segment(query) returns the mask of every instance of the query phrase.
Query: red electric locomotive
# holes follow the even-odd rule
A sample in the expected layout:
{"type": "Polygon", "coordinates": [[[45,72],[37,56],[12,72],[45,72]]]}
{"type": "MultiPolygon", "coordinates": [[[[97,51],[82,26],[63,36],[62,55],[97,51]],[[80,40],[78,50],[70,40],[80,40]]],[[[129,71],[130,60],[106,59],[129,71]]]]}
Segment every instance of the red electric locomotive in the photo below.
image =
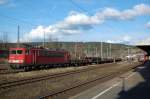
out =
{"type": "Polygon", "coordinates": [[[67,65],[67,62],[68,64],[70,60],[70,56],[69,52],[62,50],[52,50],[40,48],[29,48],[31,49],[23,48],[10,48],[9,61],[11,67],[15,69],[26,68],[24,69],[31,68],[38,68],[43,66],[46,67],[54,66],[59,65],[67,65]]]}

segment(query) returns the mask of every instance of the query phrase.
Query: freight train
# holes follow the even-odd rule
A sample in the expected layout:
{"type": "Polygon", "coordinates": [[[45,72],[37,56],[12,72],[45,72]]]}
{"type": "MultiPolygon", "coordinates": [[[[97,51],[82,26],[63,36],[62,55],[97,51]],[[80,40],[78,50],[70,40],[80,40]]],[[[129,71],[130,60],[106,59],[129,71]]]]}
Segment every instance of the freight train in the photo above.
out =
{"type": "MultiPolygon", "coordinates": [[[[59,66],[77,66],[90,64],[97,63],[108,63],[113,62],[113,59],[102,59],[98,57],[85,57],[81,59],[72,59],[70,53],[68,51],[64,50],[53,50],[41,48],[10,48],[9,55],[9,62],[10,66],[14,69],[28,69],[41,68],[45,68],[59,66]]],[[[121,61],[121,59],[116,59],[116,61],[121,61]]]]}

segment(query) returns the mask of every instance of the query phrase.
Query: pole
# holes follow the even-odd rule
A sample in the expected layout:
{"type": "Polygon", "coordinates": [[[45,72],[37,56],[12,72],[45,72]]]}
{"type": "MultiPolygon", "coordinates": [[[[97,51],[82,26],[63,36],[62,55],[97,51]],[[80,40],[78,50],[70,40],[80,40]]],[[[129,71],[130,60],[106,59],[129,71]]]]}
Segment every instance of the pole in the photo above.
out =
{"type": "Polygon", "coordinates": [[[128,60],[129,62],[131,58],[130,55],[130,48],[128,46],[128,60]]]}
{"type": "Polygon", "coordinates": [[[17,44],[19,48],[20,44],[20,26],[18,24],[18,36],[17,43],[19,44],[17,44]]]}
{"type": "Polygon", "coordinates": [[[107,58],[109,58],[109,48],[107,46],[107,58]]]}
{"type": "Polygon", "coordinates": [[[122,80],[122,92],[125,92],[125,86],[126,88],[125,81],[125,77],[120,77],[122,80]]]}
{"type": "Polygon", "coordinates": [[[110,42],[109,50],[110,48],[110,52],[109,55],[111,59],[112,57],[112,51],[111,53],[112,46],[110,42]]]}
{"type": "Polygon", "coordinates": [[[77,42],[75,42],[75,58],[77,58],[77,42]]]}
{"type": "Polygon", "coordinates": [[[129,55],[129,46],[128,48],[128,57],[129,55]]]}
{"type": "Polygon", "coordinates": [[[103,42],[101,42],[101,59],[103,59],[103,42]]]}
{"type": "Polygon", "coordinates": [[[43,48],[45,48],[45,30],[43,33],[44,38],[43,36],[43,48]]]}
{"type": "Polygon", "coordinates": [[[96,54],[96,60],[97,58],[96,62],[98,65],[98,58],[97,47],[95,48],[96,54]]]}
{"type": "Polygon", "coordinates": [[[87,55],[86,55],[88,58],[89,54],[89,46],[88,44],[87,51],[87,55]]]}

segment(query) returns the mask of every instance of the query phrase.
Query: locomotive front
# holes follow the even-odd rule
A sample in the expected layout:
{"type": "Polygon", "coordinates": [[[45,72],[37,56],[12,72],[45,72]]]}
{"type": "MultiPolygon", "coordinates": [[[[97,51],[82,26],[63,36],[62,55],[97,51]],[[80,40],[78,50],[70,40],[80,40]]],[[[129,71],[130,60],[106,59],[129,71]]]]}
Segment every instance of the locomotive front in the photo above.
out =
{"type": "Polygon", "coordinates": [[[23,48],[10,48],[9,53],[9,63],[11,67],[15,69],[19,69],[21,65],[22,66],[24,64],[25,60],[25,50],[27,49],[23,48]]]}

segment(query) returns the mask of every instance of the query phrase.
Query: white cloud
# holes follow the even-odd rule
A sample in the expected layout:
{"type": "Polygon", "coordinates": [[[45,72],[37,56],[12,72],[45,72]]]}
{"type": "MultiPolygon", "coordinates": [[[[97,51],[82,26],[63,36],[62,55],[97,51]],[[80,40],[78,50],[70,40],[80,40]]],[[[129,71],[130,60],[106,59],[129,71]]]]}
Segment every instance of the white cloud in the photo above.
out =
{"type": "Polygon", "coordinates": [[[92,16],[87,16],[86,14],[75,12],[71,12],[67,18],[65,20],[66,23],[71,24],[98,24],[99,22],[99,20],[98,20],[92,16]]]}
{"type": "Polygon", "coordinates": [[[149,21],[146,25],[146,27],[150,29],[150,23],[149,21]]]}
{"type": "Polygon", "coordinates": [[[136,16],[145,15],[146,14],[150,14],[150,6],[148,5],[143,4],[140,4],[135,6],[134,5],[133,9],[130,9],[123,11],[120,17],[122,19],[130,19],[135,17],[136,16]]]}
{"type": "Polygon", "coordinates": [[[150,45],[150,38],[145,38],[147,39],[144,39],[135,43],[135,45],[150,45]]]}
{"type": "Polygon", "coordinates": [[[127,42],[131,41],[131,37],[127,35],[123,37],[123,41],[126,41],[127,42]]]}
{"type": "Polygon", "coordinates": [[[116,39],[108,40],[105,42],[110,43],[118,43],[127,44],[131,44],[132,37],[128,36],[130,35],[124,35],[126,36],[121,36],[116,39]]]}
{"type": "MultiPolygon", "coordinates": [[[[102,10],[104,11],[100,11],[91,16],[90,16],[86,14],[73,11],[69,13],[69,15],[62,21],[52,25],[50,25],[46,27],[42,26],[38,26],[37,28],[33,29],[28,33],[26,33],[24,37],[27,38],[34,39],[39,38],[43,38],[43,37],[44,30],[47,36],[49,35],[53,35],[57,36],[62,35],[70,35],[80,33],[85,32],[92,29],[94,25],[101,24],[105,22],[107,20],[113,19],[118,20],[128,20],[133,18],[137,16],[145,15],[150,14],[150,6],[145,4],[140,4],[135,6],[131,9],[127,9],[122,11],[116,9],[110,8],[106,8],[102,10]]],[[[126,41],[127,41],[131,38],[127,37],[123,39],[126,41]]]]}
{"type": "Polygon", "coordinates": [[[6,4],[8,1],[9,0],[0,0],[0,5],[6,4]]]}
{"type": "Polygon", "coordinates": [[[118,43],[118,41],[110,40],[105,41],[108,43],[118,43]]]}
{"type": "Polygon", "coordinates": [[[122,44],[130,43],[123,40],[117,40],[111,39],[113,40],[107,40],[104,42],[111,43],[121,43],[119,44],[123,43],[122,44]]]}
{"type": "Polygon", "coordinates": [[[122,20],[126,20],[134,18],[136,16],[144,15],[149,14],[150,14],[150,6],[145,4],[140,4],[135,6],[131,9],[127,9],[122,11],[120,11],[116,9],[110,8],[106,8],[101,12],[99,12],[95,15],[101,19],[105,19],[103,20],[110,19],[116,19],[120,20],[118,19],[122,20]]]}

